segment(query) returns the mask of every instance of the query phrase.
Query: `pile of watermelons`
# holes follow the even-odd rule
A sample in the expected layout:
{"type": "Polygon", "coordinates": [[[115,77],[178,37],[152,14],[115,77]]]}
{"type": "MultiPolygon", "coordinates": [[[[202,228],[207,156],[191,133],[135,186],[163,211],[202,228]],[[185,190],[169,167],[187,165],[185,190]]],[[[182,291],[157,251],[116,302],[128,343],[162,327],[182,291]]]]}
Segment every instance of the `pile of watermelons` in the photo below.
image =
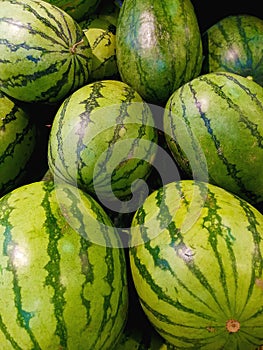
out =
{"type": "Polygon", "coordinates": [[[254,4],[209,3],[186,0],[70,0],[0,0],[0,331],[0,350],[171,350],[175,349],[230,350],[260,350],[263,345],[263,17],[254,4]]]}

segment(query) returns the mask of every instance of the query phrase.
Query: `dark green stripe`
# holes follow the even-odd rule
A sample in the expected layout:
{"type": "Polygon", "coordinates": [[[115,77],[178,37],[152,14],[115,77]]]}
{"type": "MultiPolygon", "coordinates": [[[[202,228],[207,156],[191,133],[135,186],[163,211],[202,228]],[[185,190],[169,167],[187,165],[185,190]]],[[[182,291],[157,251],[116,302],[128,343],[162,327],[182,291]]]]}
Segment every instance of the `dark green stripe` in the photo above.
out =
{"type": "Polygon", "coordinates": [[[14,350],[24,350],[24,349],[20,347],[13,337],[11,335],[8,330],[8,328],[4,323],[0,314],[0,330],[4,335],[5,339],[11,344],[14,350]]]}
{"type": "MultiPolygon", "coordinates": [[[[49,140],[48,146],[49,158],[49,164],[51,168],[52,172],[55,176],[55,177],[59,177],[63,179],[67,177],[73,181],[76,181],[76,179],[71,177],[67,167],[66,164],[63,151],[64,149],[64,144],[63,146],[64,141],[67,142],[61,132],[64,121],[65,114],[72,95],[70,96],[64,100],[60,109],[58,112],[60,114],[60,118],[58,118],[58,125],[57,132],[55,136],[57,143],[58,147],[57,148],[52,145],[50,141],[49,140]],[[57,166],[57,164],[58,158],[61,163],[62,163],[63,167],[62,171],[60,166],[57,166]],[[64,175],[64,172],[66,172],[67,176],[64,175]]],[[[52,128],[51,130],[51,135],[52,133],[52,128]]]]}
{"type": "Polygon", "coordinates": [[[91,119],[91,114],[94,109],[100,107],[99,99],[104,97],[102,91],[105,86],[102,82],[98,81],[90,85],[91,91],[87,99],[83,100],[80,104],[83,104],[85,107],[84,112],[79,115],[80,121],[78,130],[75,132],[78,136],[77,148],[76,153],[77,153],[78,169],[77,173],[78,175],[78,183],[85,188],[90,186],[92,182],[92,178],[89,183],[84,179],[80,170],[86,167],[86,160],[84,161],[81,156],[81,154],[86,148],[84,141],[85,135],[85,131],[87,128],[89,123],[95,123],[91,119]]]}
{"type": "Polygon", "coordinates": [[[81,235],[80,238],[80,249],[79,254],[81,262],[82,272],[82,273],[85,277],[85,281],[82,283],[81,287],[81,291],[80,295],[82,303],[86,310],[86,326],[88,327],[92,320],[92,316],[90,313],[91,305],[91,301],[85,297],[85,292],[87,284],[92,284],[94,280],[94,268],[90,261],[89,256],[89,247],[91,246],[91,242],[85,238],[84,239],[81,235]]]}
{"type": "Polygon", "coordinates": [[[50,259],[48,263],[44,267],[47,272],[47,276],[45,280],[45,286],[50,286],[54,290],[54,294],[51,300],[54,306],[54,314],[57,322],[56,327],[55,333],[59,338],[61,347],[67,349],[67,329],[63,314],[66,301],[64,295],[66,289],[61,282],[60,277],[60,253],[58,248],[58,244],[59,240],[63,237],[63,233],[60,226],[58,225],[57,220],[53,214],[50,203],[50,195],[54,187],[53,182],[43,182],[43,188],[45,195],[41,205],[44,209],[46,214],[45,229],[49,238],[49,242],[47,248],[47,253],[50,259]]]}
{"type": "MultiPolygon", "coordinates": [[[[105,247],[106,250],[105,261],[107,268],[107,273],[105,277],[106,280],[110,288],[110,293],[106,295],[106,293],[103,297],[104,299],[102,308],[101,313],[101,320],[102,320],[98,329],[97,330],[97,337],[93,344],[90,347],[91,349],[96,348],[96,344],[100,341],[100,335],[104,333],[103,332],[105,328],[108,324],[108,322],[111,322],[113,326],[115,322],[115,321],[119,316],[119,307],[116,314],[114,315],[112,314],[111,305],[111,298],[113,293],[114,295],[114,289],[115,289],[113,285],[114,279],[114,266],[115,268],[113,253],[113,249],[109,247],[105,247]]],[[[109,339],[105,338],[105,343],[107,343],[109,339]]],[[[105,346],[101,346],[102,348],[105,346]]]]}
{"type": "MultiPolygon", "coordinates": [[[[253,240],[254,246],[252,257],[253,260],[251,265],[252,269],[250,274],[251,278],[249,284],[249,286],[246,301],[243,309],[241,313],[245,310],[247,304],[253,293],[255,286],[256,279],[262,277],[263,269],[263,256],[260,247],[262,238],[257,228],[259,224],[256,219],[255,215],[253,211],[248,203],[237,196],[235,196],[239,202],[241,207],[242,207],[246,216],[248,222],[248,226],[246,227],[247,231],[251,234],[253,240]]],[[[263,307],[256,312],[256,314],[251,316],[251,318],[257,317],[258,315],[263,314],[263,307]]]]}

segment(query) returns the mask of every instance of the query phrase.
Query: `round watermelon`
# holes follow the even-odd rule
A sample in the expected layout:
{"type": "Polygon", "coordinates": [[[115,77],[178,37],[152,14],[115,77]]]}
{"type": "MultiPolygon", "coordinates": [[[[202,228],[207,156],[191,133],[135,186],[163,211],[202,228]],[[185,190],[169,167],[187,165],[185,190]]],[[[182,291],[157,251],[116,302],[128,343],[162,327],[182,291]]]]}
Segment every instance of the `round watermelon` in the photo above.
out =
{"type": "Polygon", "coordinates": [[[75,90],[88,82],[91,68],[91,48],[82,30],[72,17],[61,9],[43,0],[33,0],[17,1],[7,0],[1,2],[0,25],[0,42],[1,54],[0,69],[1,73],[0,80],[0,88],[3,92],[19,101],[29,102],[58,103],[75,90]]]}
{"type": "Polygon", "coordinates": [[[93,198],[69,185],[57,186],[51,181],[41,181],[22,186],[0,198],[0,244],[1,248],[0,261],[0,339],[1,349],[10,350],[16,349],[23,350],[29,349],[54,350],[106,350],[113,349],[121,335],[127,318],[128,296],[125,255],[119,238],[106,213],[93,198]],[[100,236],[100,244],[93,242],[100,236]]]}
{"type": "Polygon", "coordinates": [[[164,112],[164,129],[167,142],[177,162],[189,177],[199,180],[208,181],[240,196],[254,205],[263,202],[263,180],[262,174],[263,154],[263,88],[255,82],[237,74],[226,72],[214,72],[202,75],[183,85],[172,94],[167,103],[164,112]]]}
{"type": "Polygon", "coordinates": [[[36,124],[33,120],[32,116],[25,110],[15,102],[5,95],[0,90],[0,196],[20,185],[25,181],[28,169],[27,166],[36,148],[37,138],[36,124]]]}
{"type": "Polygon", "coordinates": [[[161,1],[143,0],[125,0],[122,6],[118,17],[116,37],[116,51],[118,67],[122,80],[130,85],[148,102],[158,105],[163,105],[174,90],[184,83],[200,74],[202,62],[202,41],[197,19],[192,3],[188,0],[165,0],[161,1]]]}
{"type": "Polygon", "coordinates": [[[250,76],[259,84],[263,86],[263,63],[262,59],[263,53],[262,43],[263,39],[263,19],[252,15],[244,14],[240,14],[238,15],[232,15],[224,17],[207,29],[203,35],[203,48],[204,54],[203,73],[218,71],[226,71],[239,74],[245,77],[250,76]]]}
{"type": "Polygon", "coordinates": [[[135,90],[123,82],[115,80],[101,80],[84,86],[75,92],[63,102],[54,118],[49,138],[48,157],[49,167],[56,181],[65,181],[99,197],[102,202],[108,204],[116,211],[124,210],[131,211],[140,203],[144,181],[150,173],[157,148],[157,134],[152,113],[150,108],[135,90]],[[123,207],[122,199],[126,199],[123,207]]]}
{"type": "Polygon", "coordinates": [[[131,271],[140,302],[146,315],[158,333],[177,349],[223,350],[252,350],[263,344],[263,215],[245,200],[221,188],[208,183],[190,180],[182,180],[169,183],[149,195],[143,204],[136,212],[132,221],[130,247],[129,251],[131,271]]]}

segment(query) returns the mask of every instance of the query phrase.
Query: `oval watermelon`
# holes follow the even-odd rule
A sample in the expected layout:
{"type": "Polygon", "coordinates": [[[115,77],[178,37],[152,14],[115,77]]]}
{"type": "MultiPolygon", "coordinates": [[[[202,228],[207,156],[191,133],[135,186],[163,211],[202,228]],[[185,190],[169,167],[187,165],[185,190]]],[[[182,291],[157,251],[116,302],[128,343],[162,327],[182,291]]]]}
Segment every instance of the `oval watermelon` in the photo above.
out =
{"type": "Polygon", "coordinates": [[[61,101],[67,95],[88,82],[91,68],[91,48],[82,30],[72,17],[61,9],[44,1],[27,0],[23,1],[6,0],[1,2],[0,25],[0,44],[1,52],[0,69],[1,73],[0,80],[0,89],[8,95],[18,100],[28,102],[43,102],[48,103],[61,101]]]}
{"type": "Polygon", "coordinates": [[[200,73],[202,62],[202,42],[197,19],[191,1],[187,0],[165,0],[161,1],[143,0],[127,0],[123,2],[118,18],[116,37],[116,51],[118,67],[122,80],[130,85],[148,102],[159,105],[163,105],[174,90],[184,83],[195,77],[200,73]]]}
{"type": "Polygon", "coordinates": [[[262,61],[263,51],[262,45],[263,37],[263,19],[247,14],[233,15],[223,18],[207,29],[202,38],[203,42],[204,59],[203,68],[203,73],[218,71],[226,71],[239,74],[245,77],[250,76],[259,84],[263,86],[263,59],[262,61]]]}
{"type": "Polygon", "coordinates": [[[36,147],[37,140],[36,124],[26,111],[14,101],[9,98],[0,91],[0,196],[21,185],[26,178],[27,172],[27,166],[36,147]]]}
{"type": "Polygon", "coordinates": [[[130,213],[131,206],[137,205],[140,200],[142,184],[151,171],[151,165],[155,157],[157,146],[157,135],[151,110],[135,90],[123,82],[115,80],[103,80],[86,85],[75,92],[64,101],[55,116],[50,132],[48,152],[48,162],[55,179],[71,183],[90,193],[97,195],[101,201],[109,201],[111,206],[120,211],[122,206],[121,199],[126,199],[124,205],[130,213]]]}
{"type": "Polygon", "coordinates": [[[152,193],[134,215],[131,230],[130,264],[134,282],[143,310],[159,334],[178,349],[233,350],[251,350],[263,344],[263,216],[249,203],[219,187],[207,183],[189,180],[183,180],[176,182],[171,182],[152,193]]]}
{"type": "Polygon", "coordinates": [[[93,198],[69,185],[56,187],[52,181],[41,181],[22,186],[0,198],[0,244],[1,248],[0,261],[1,270],[0,279],[0,339],[1,349],[9,350],[13,349],[22,350],[31,349],[92,350],[113,349],[121,335],[127,318],[128,296],[125,255],[118,235],[114,233],[114,229],[106,213],[93,198]],[[93,240],[94,236],[100,236],[102,244],[95,244],[93,240]],[[118,244],[120,248],[112,248],[118,244]]]}
{"type": "Polygon", "coordinates": [[[262,173],[263,155],[263,88],[258,84],[251,80],[236,74],[227,72],[215,72],[202,75],[183,85],[171,95],[164,112],[164,128],[167,142],[176,160],[185,171],[189,177],[193,177],[197,180],[205,180],[217,185],[237,194],[254,205],[263,201],[263,178],[260,174],[262,173]],[[193,175],[192,169],[196,170],[193,175]]]}

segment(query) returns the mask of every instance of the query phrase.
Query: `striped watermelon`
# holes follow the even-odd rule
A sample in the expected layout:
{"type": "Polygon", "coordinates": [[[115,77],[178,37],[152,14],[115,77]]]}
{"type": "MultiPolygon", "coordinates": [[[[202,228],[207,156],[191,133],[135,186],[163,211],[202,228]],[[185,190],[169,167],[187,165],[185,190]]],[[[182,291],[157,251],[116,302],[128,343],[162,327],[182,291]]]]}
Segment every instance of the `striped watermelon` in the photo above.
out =
{"type": "Polygon", "coordinates": [[[7,97],[0,90],[0,196],[8,192],[21,184],[25,179],[27,172],[27,166],[36,147],[36,125],[26,111],[12,100],[7,97]]]}
{"type": "Polygon", "coordinates": [[[150,172],[152,163],[154,159],[157,146],[157,132],[154,126],[154,121],[152,113],[149,107],[141,98],[135,90],[123,82],[115,80],[103,80],[88,84],[75,92],[63,102],[54,118],[49,138],[48,159],[49,167],[56,181],[65,181],[73,184],[88,192],[97,195],[101,201],[108,201],[117,206],[115,211],[120,211],[120,199],[126,198],[127,210],[132,212],[131,206],[138,204],[142,181],[136,181],[140,179],[145,180],[150,172]],[[130,198],[132,191],[134,195],[134,200],[130,198]]]}
{"type": "Polygon", "coordinates": [[[182,180],[169,183],[150,194],[133,217],[131,231],[130,264],[134,282],[143,310],[158,333],[177,349],[228,350],[253,350],[263,343],[263,215],[249,203],[219,187],[207,183],[189,180],[182,180]]]}
{"type": "Polygon", "coordinates": [[[207,29],[203,36],[204,60],[203,73],[218,71],[226,71],[239,74],[243,76],[251,76],[255,81],[261,85],[263,85],[263,62],[262,58],[263,52],[262,44],[263,38],[263,19],[247,14],[242,14],[240,15],[233,15],[222,18],[216,23],[207,29]]]}
{"type": "Polygon", "coordinates": [[[163,105],[174,90],[184,83],[195,77],[200,73],[202,62],[202,42],[196,15],[194,9],[190,0],[165,0],[161,1],[143,0],[125,0],[120,10],[117,24],[116,41],[116,51],[118,67],[122,80],[130,85],[148,102],[159,105],[163,105]]]}
{"type": "Polygon", "coordinates": [[[189,176],[201,180],[209,178],[209,182],[224,188],[240,196],[254,205],[263,201],[263,178],[262,174],[263,154],[263,89],[260,85],[249,79],[233,73],[223,72],[215,72],[202,75],[185,84],[174,92],[167,103],[164,113],[164,128],[167,142],[176,160],[189,176]]]}
{"type": "Polygon", "coordinates": [[[115,79],[119,78],[116,55],[116,26],[111,23],[102,15],[98,15],[90,16],[89,19],[83,21],[79,23],[80,26],[83,30],[87,38],[91,48],[92,52],[92,68],[90,74],[90,80],[93,81],[104,79],[115,79]]]}
{"type": "Polygon", "coordinates": [[[104,350],[112,349],[121,336],[127,318],[128,300],[126,262],[123,248],[106,213],[93,198],[69,185],[55,187],[52,181],[41,181],[22,186],[0,198],[0,243],[1,247],[0,262],[1,269],[0,280],[0,347],[4,350],[37,350],[104,350]],[[100,245],[93,241],[100,239],[100,245]],[[119,245],[119,249],[112,247],[119,245]]]}
{"type": "Polygon", "coordinates": [[[93,14],[97,9],[101,1],[102,0],[45,0],[48,2],[62,9],[66,12],[74,19],[77,21],[80,21],[93,14]]]}
{"type": "Polygon", "coordinates": [[[91,68],[91,50],[88,42],[82,30],[72,17],[59,8],[42,0],[6,0],[1,2],[0,23],[0,47],[1,51],[0,68],[1,73],[0,80],[0,89],[8,95],[18,100],[28,102],[59,102],[67,95],[88,82],[91,68]]]}

